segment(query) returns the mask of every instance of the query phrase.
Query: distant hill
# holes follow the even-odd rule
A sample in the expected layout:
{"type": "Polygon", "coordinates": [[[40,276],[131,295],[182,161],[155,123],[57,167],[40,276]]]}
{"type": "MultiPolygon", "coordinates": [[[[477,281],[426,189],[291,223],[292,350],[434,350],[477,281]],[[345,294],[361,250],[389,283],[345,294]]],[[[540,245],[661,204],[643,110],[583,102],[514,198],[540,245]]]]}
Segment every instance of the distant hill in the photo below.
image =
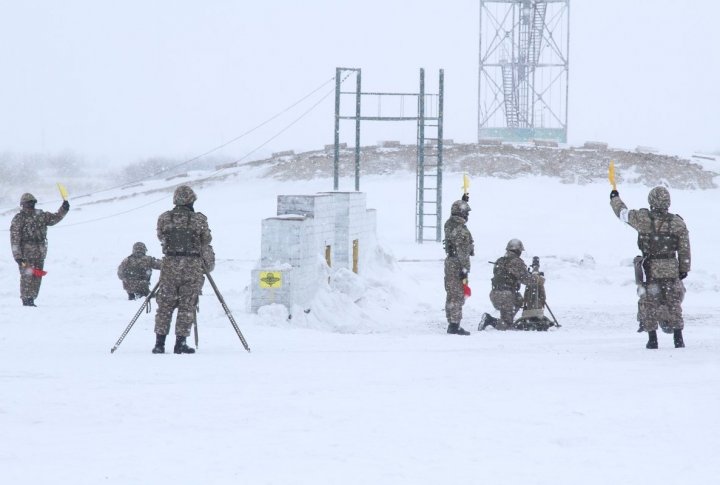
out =
{"type": "MultiPolygon", "coordinates": [[[[514,144],[483,145],[450,143],[445,145],[443,154],[445,171],[465,172],[473,176],[495,177],[507,179],[531,175],[558,178],[565,183],[584,184],[607,178],[608,162],[614,159],[618,183],[640,183],[647,186],[663,184],[671,188],[690,189],[709,189],[717,187],[714,178],[720,175],[720,159],[717,170],[709,170],[701,164],[689,159],[661,154],[605,148],[550,147],[514,144]]],[[[286,152],[264,160],[252,162],[253,165],[268,165],[268,175],[282,179],[308,179],[316,177],[332,177],[333,151],[329,146],[326,150],[295,154],[286,152]]],[[[415,172],[416,168],[416,145],[398,145],[394,146],[361,146],[361,174],[384,174],[402,170],[415,172]]],[[[354,168],[354,149],[341,149],[340,166],[341,176],[352,175],[354,168]]]]}
{"type": "MultiPolygon", "coordinates": [[[[631,183],[652,186],[661,184],[677,189],[710,189],[718,187],[714,179],[720,174],[720,158],[712,155],[689,159],[644,151],[640,147],[635,152],[610,148],[601,143],[594,143],[587,147],[560,147],[502,143],[486,144],[464,144],[448,142],[444,146],[444,170],[448,172],[463,172],[475,177],[493,177],[507,179],[529,176],[543,176],[555,178],[569,184],[583,184],[606,179],[609,160],[615,160],[617,183],[631,183]]],[[[287,151],[276,153],[267,158],[249,162],[230,162],[212,166],[209,160],[195,160],[190,164],[174,160],[150,160],[111,172],[100,167],[54,166],[51,162],[20,166],[10,163],[0,164],[0,172],[4,172],[0,186],[0,209],[16,211],[18,199],[23,192],[30,191],[43,203],[60,201],[54,182],[62,182],[69,188],[71,200],[85,194],[93,195],[112,187],[122,189],[123,198],[131,197],[136,193],[171,190],[180,183],[197,183],[201,180],[211,181],[232,176],[251,168],[255,177],[274,177],[283,180],[302,180],[333,177],[333,147],[328,145],[325,149],[298,153],[287,151]]],[[[378,146],[361,146],[361,175],[380,175],[403,171],[416,172],[416,146],[386,142],[378,146]]],[[[344,177],[354,174],[354,149],[345,147],[340,150],[340,174],[344,177]]],[[[107,200],[102,197],[92,197],[97,203],[107,200]]],[[[106,198],[117,199],[117,193],[113,192],[106,198]]]]}

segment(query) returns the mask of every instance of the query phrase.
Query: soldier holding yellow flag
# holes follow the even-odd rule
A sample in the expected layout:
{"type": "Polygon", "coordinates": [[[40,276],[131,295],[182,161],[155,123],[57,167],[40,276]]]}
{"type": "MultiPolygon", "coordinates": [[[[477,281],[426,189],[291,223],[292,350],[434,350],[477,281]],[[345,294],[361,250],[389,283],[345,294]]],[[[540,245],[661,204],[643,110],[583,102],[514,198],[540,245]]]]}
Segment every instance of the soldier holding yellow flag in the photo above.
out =
{"type": "Polygon", "coordinates": [[[654,187],[647,196],[650,209],[629,210],[620,197],[615,185],[614,166],[611,162],[609,176],[613,188],[610,194],[610,204],[616,216],[638,232],[638,246],[643,255],[637,258],[636,278],[638,286],[638,320],[642,330],[648,332],[647,349],[658,349],[657,330],[659,326],[666,333],[674,333],[674,347],[679,348],[685,347],[682,331],[684,327],[682,307],[685,291],[683,280],[690,273],[691,262],[689,234],[683,218],[668,211],[671,202],[670,193],[665,187],[654,187]]]}
{"type": "Polygon", "coordinates": [[[20,203],[21,211],[13,217],[10,228],[11,246],[13,257],[18,264],[20,275],[20,292],[23,306],[36,307],[35,300],[38,296],[42,278],[45,273],[43,269],[48,247],[47,242],[47,227],[57,224],[66,216],[69,211],[70,206],[63,188],[60,189],[64,200],[58,211],[53,213],[34,208],[38,200],[30,193],[26,193],[21,196],[20,203]]]}
{"type": "Polygon", "coordinates": [[[446,292],[446,301],[445,310],[448,323],[447,334],[470,335],[467,331],[460,326],[462,318],[462,309],[466,298],[470,296],[470,291],[468,285],[468,277],[471,267],[470,257],[474,255],[474,243],[472,235],[466,225],[471,209],[468,203],[469,199],[469,180],[466,174],[463,179],[463,195],[461,199],[454,202],[451,207],[451,215],[444,225],[445,238],[443,242],[446,253],[444,269],[444,284],[446,292]]]}

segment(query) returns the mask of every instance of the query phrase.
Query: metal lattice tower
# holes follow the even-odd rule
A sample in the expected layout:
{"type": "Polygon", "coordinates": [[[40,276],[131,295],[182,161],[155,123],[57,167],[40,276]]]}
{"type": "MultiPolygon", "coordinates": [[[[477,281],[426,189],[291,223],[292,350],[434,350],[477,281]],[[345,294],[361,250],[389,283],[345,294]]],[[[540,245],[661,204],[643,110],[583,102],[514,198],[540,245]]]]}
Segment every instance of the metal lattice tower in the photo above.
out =
{"type": "Polygon", "coordinates": [[[569,0],[480,0],[479,72],[478,85],[478,139],[498,138],[508,141],[526,141],[534,139],[553,140],[566,143],[567,137],[569,64],[569,0]]]}
{"type": "Polygon", "coordinates": [[[408,93],[363,92],[361,88],[361,68],[336,68],[334,163],[333,170],[333,190],[337,191],[339,187],[340,147],[340,134],[341,120],[351,120],[355,122],[355,138],[354,161],[355,191],[360,191],[360,147],[361,121],[415,121],[417,125],[416,203],[416,242],[421,243],[425,241],[441,241],[442,231],[442,191],[443,143],[444,70],[439,69],[438,93],[426,93],[425,70],[420,68],[419,92],[408,93]],[[382,114],[380,108],[382,100],[400,99],[399,111],[394,114],[382,114]],[[344,79],[355,74],[355,91],[342,91],[341,87],[344,79]],[[351,95],[354,114],[343,115],[342,99],[351,95]],[[367,106],[376,106],[377,112],[373,115],[363,114],[363,100],[373,102],[367,106]],[[406,105],[412,111],[409,115],[404,112],[406,105]],[[406,104],[404,98],[408,98],[413,101],[406,104]]]}

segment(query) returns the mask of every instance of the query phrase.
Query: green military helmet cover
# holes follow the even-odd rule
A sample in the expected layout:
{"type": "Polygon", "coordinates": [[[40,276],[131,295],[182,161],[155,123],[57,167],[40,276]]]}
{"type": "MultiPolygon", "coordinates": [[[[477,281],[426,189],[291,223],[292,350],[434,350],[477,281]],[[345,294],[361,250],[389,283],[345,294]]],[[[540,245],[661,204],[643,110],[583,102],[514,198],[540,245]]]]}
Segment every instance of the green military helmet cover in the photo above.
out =
{"type": "Polygon", "coordinates": [[[20,205],[22,205],[29,202],[37,202],[37,199],[30,193],[25,193],[21,196],[20,201],[20,205]]]}
{"type": "Polygon", "coordinates": [[[146,245],[142,242],[135,242],[133,246],[132,252],[135,254],[140,254],[144,255],[147,253],[147,249],[146,245]]]}
{"type": "Polygon", "coordinates": [[[521,252],[525,250],[522,241],[518,239],[514,238],[509,241],[508,242],[506,246],[506,251],[519,251],[521,252]]]}
{"type": "Polygon", "coordinates": [[[173,203],[178,206],[189,205],[194,203],[197,199],[196,195],[192,188],[186,185],[182,185],[177,187],[174,193],[173,203]]]}
{"type": "Polygon", "coordinates": [[[651,209],[662,210],[668,210],[671,204],[671,199],[669,191],[665,187],[659,186],[652,189],[649,193],[648,198],[648,202],[651,208],[651,209]]]}
{"type": "Polygon", "coordinates": [[[471,210],[471,209],[468,203],[462,200],[457,200],[452,204],[451,209],[451,215],[455,216],[459,216],[466,217],[471,210]]]}

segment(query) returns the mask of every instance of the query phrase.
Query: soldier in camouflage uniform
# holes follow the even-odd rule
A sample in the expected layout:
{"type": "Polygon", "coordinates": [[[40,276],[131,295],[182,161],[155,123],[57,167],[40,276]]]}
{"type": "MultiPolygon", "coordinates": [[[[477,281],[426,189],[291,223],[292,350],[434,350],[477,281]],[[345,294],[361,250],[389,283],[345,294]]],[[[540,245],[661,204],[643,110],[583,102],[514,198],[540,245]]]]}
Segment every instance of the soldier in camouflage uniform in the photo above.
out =
{"type": "Polygon", "coordinates": [[[212,238],[206,216],[194,210],[193,205],[197,198],[193,190],[188,186],[179,186],[175,191],[173,201],[176,207],[160,215],[157,224],[157,234],[162,246],[164,256],[160,276],[160,284],[157,296],[157,309],[155,323],[156,343],[152,353],[164,353],[165,339],[170,329],[173,311],[177,309],[175,330],[176,338],[174,354],[194,354],[195,349],[188,347],[186,341],[196,317],[196,311],[198,300],[204,281],[204,272],[202,255],[208,250],[212,238]]]}
{"type": "Polygon", "coordinates": [[[638,245],[642,253],[642,268],[644,275],[644,283],[640,283],[638,289],[639,296],[637,317],[642,329],[648,332],[647,349],[658,349],[657,332],[658,325],[667,333],[674,333],[674,346],[679,349],[685,346],[682,333],[684,326],[682,311],[685,288],[682,281],[691,270],[691,260],[689,234],[683,219],[678,215],[667,212],[671,202],[669,191],[664,187],[655,187],[650,192],[648,198],[650,209],[629,210],[619,196],[617,190],[611,191],[610,198],[611,207],[618,218],[629,225],[638,232],[638,245]]]}
{"type": "Polygon", "coordinates": [[[544,282],[544,278],[539,274],[530,273],[526,265],[520,256],[524,250],[523,242],[518,239],[511,239],[506,246],[506,253],[494,263],[492,283],[492,289],[489,296],[494,308],[500,312],[500,320],[486,313],[481,317],[480,330],[484,330],[488,326],[492,326],[499,330],[514,329],[513,324],[517,313],[523,306],[524,300],[519,291],[522,285],[533,285],[537,284],[541,286],[544,282]]]}
{"type": "Polygon", "coordinates": [[[462,316],[462,307],[465,301],[465,294],[464,290],[471,267],[470,256],[474,256],[474,242],[471,234],[466,224],[471,209],[465,200],[458,200],[453,203],[451,209],[451,216],[445,223],[444,227],[445,237],[444,242],[446,254],[444,269],[444,282],[446,293],[446,302],[445,309],[448,323],[447,334],[469,335],[468,331],[460,327],[462,316]]]}
{"type": "Polygon", "coordinates": [[[20,212],[14,216],[11,223],[10,232],[13,257],[18,264],[20,273],[20,289],[22,305],[35,307],[35,300],[38,296],[41,283],[41,275],[48,248],[47,241],[47,227],[54,225],[61,221],[69,211],[69,201],[64,201],[56,214],[35,209],[36,199],[31,193],[26,193],[21,196],[20,204],[22,208],[20,212]]]}
{"type": "Polygon", "coordinates": [[[147,297],[150,291],[149,285],[153,269],[161,270],[162,261],[156,258],[147,255],[147,248],[145,244],[141,242],[137,242],[133,245],[132,254],[124,259],[118,268],[117,273],[118,277],[122,280],[123,287],[128,294],[128,299],[131,300],[142,297],[147,297]]]}

